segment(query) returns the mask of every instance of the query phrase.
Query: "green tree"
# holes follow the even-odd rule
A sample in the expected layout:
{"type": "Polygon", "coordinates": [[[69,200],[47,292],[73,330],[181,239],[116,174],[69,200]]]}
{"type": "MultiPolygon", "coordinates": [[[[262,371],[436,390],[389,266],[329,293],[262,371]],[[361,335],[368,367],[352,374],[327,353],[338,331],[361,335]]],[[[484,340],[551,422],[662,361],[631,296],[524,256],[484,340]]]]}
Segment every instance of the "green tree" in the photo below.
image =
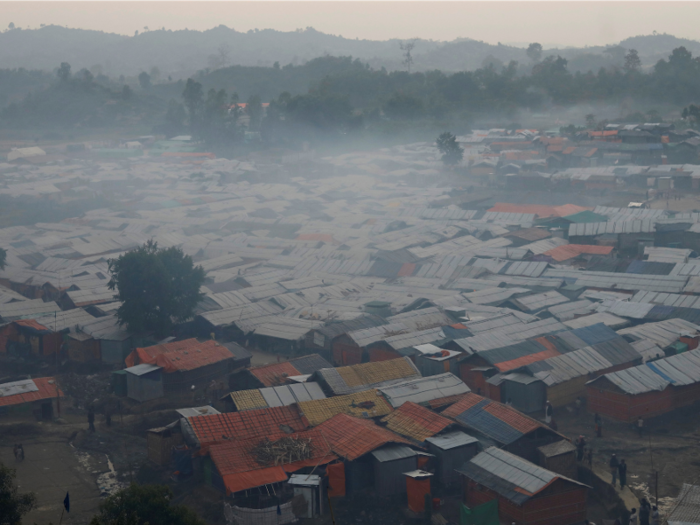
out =
{"type": "Polygon", "coordinates": [[[590,129],[594,129],[596,126],[596,122],[595,115],[593,114],[588,114],[585,116],[586,126],[586,127],[590,129]]]}
{"type": "Polygon", "coordinates": [[[463,151],[456,141],[456,137],[449,132],[443,132],[436,140],[436,145],[442,156],[443,163],[448,166],[453,166],[459,163],[463,158],[463,151]]]}
{"type": "Polygon", "coordinates": [[[534,62],[539,62],[543,51],[542,45],[538,43],[531,43],[528,47],[526,51],[526,55],[534,62]]]}
{"type": "Polygon", "coordinates": [[[692,104],[687,107],[683,109],[682,114],[681,113],[682,118],[688,121],[692,127],[698,127],[700,124],[700,107],[692,104]]]}
{"type": "Polygon", "coordinates": [[[140,485],[132,484],[127,488],[121,490],[108,498],[100,504],[99,511],[89,525],[205,525],[204,521],[197,516],[195,512],[183,505],[172,505],[173,493],[169,487],[158,485],[140,485]]]}
{"type": "Polygon", "coordinates": [[[623,69],[628,72],[637,71],[641,66],[641,61],[638,54],[637,50],[633,49],[630,49],[624,58],[624,62],[623,69]]]}
{"type": "Polygon", "coordinates": [[[387,101],[383,108],[386,115],[395,120],[414,119],[422,116],[424,110],[422,101],[418,98],[401,92],[395,92],[387,101]]]}
{"type": "Polygon", "coordinates": [[[139,83],[142,89],[146,90],[150,88],[151,86],[151,77],[147,72],[143,71],[138,76],[139,83]]]}
{"type": "Polygon", "coordinates": [[[4,270],[4,269],[6,265],[6,251],[2,248],[0,248],[0,270],[4,270]]]}
{"type": "Polygon", "coordinates": [[[0,525],[21,525],[22,517],[37,506],[37,499],[35,493],[27,493],[21,494],[15,484],[16,471],[0,463],[0,525]]]}
{"type": "Polygon", "coordinates": [[[157,243],[151,240],[144,245],[108,262],[111,278],[108,285],[111,290],[118,290],[115,298],[124,304],[116,311],[120,325],[126,325],[130,331],[138,333],[153,330],[160,334],[165,334],[176,323],[183,322],[191,318],[195,307],[203,297],[200,288],[204,281],[205,273],[201,266],[194,266],[192,258],[186,255],[178,248],[158,249],[157,243]]]}
{"type": "Polygon", "coordinates": [[[250,122],[249,127],[251,130],[258,131],[259,130],[263,111],[260,96],[254,95],[249,98],[246,104],[246,108],[245,109],[247,114],[250,118],[250,122]]]}
{"type": "Polygon", "coordinates": [[[71,75],[71,65],[66,62],[62,62],[58,70],[57,75],[61,82],[66,82],[70,79],[71,75]]]}
{"type": "Polygon", "coordinates": [[[122,89],[121,96],[122,99],[126,101],[130,100],[132,97],[133,93],[131,89],[128,85],[124,85],[122,89]]]}
{"type": "Polygon", "coordinates": [[[182,94],[187,111],[191,130],[193,134],[197,134],[199,130],[199,125],[201,120],[204,103],[204,98],[202,85],[191,78],[188,78],[182,94]]]}

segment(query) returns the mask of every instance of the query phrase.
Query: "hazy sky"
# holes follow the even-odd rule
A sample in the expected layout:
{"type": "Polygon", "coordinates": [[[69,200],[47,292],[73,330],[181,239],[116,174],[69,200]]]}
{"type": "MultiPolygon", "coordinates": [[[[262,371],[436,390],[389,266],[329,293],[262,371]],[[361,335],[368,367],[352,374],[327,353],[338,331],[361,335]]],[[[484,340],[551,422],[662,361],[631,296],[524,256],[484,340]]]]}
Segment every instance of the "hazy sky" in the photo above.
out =
{"type": "Polygon", "coordinates": [[[352,38],[380,39],[418,37],[437,40],[449,40],[466,37],[491,43],[523,43],[538,41],[546,46],[551,44],[580,46],[613,43],[630,36],[656,32],[694,39],[699,38],[700,2],[680,2],[636,1],[614,2],[599,1],[577,2],[548,1],[542,2],[407,2],[401,1],[379,2],[283,2],[262,0],[255,2],[175,2],[168,1],[146,2],[0,2],[0,29],[12,22],[22,28],[35,28],[42,24],[53,24],[132,35],[146,26],[153,28],[205,30],[222,24],[240,31],[268,28],[289,31],[310,26],[320,31],[352,38]]]}

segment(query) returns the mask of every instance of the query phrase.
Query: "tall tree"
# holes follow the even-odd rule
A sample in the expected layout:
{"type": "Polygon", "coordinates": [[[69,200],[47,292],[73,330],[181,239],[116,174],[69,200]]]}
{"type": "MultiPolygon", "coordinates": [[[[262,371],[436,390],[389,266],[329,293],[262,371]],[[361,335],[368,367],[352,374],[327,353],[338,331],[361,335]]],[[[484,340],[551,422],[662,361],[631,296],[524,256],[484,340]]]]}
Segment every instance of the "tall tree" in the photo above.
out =
{"type": "Polygon", "coordinates": [[[58,77],[62,82],[66,82],[70,79],[71,75],[71,68],[70,64],[66,62],[62,62],[59,68],[57,73],[58,77]]]}
{"type": "Polygon", "coordinates": [[[207,525],[192,510],[183,505],[173,505],[172,500],[174,495],[169,487],[162,485],[140,485],[132,484],[127,488],[119,491],[105,500],[100,505],[98,514],[94,518],[89,525],[207,525]]]}
{"type": "Polygon", "coordinates": [[[6,251],[2,248],[0,248],[0,270],[4,270],[4,269],[6,265],[6,251]]]}
{"type": "Polygon", "coordinates": [[[204,102],[204,98],[202,85],[191,78],[188,78],[182,94],[187,111],[190,127],[193,134],[197,134],[199,130],[199,126],[201,119],[204,102]]]}
{"type": "Polygon", "coordinates": [[[186,255],[178,248],[158,249],[157,243],[150,240],[144,245],[108,262],[111,278],[108,285],[111,290],[117,290],[116,299],[122,302],[122,306],[116,311],[120,325],[126,325],[131,332],[155,331],[160,334],[165,334],[176,323],[183,322],[191,318],[195,307],[203,297],[200,288],[205,278],[205,272],[201,266],[194,266],[192,258],[186,255]]]}
{"type": "Polygon", "coordinates": [[[260,126],[263,111],[260,97],[256,95],[252,95],[248,100],[245,107],[246,112],[250,118],[250,122],[249,127],[251,130],[258,131],[260,126]]]}
{"type": "Polygon", "coordinates": [[[0,525],[20,525],[22,521],[22,516],[26,514],[37,506],[37,499],[35,493],[27,493],[21,494],[15,483],[16,471],[0,463],[0,525]]]}
{"type": "Polygon", "coordinates": [[[537,43],[531,43],[528,47],[526,51],[526,55],[534,62],[539,62],[542,56],[543,48],[541,44],[537,43]]]}
{"type": "Polygon", "coordinates": [[[438,149],[442,154],[442,160],[445,165],[449,166],[453,166],[459,163],[463,158],[463,151],[456,141],[456,137],[449,132],[443,132],[436,140],[436,145],[438,149]]]}
{"type": "Polygon", "coordinates": [[[641,61],[638,54],[637,50],[633,49],[630,49],[624,58],[624,62],[623,69],[628,72],[637,71],[641,66],[641,61]]]}
{"type": "Polygon", "coordinates": [[[410,39],[412,40],[402,41],[399,44],[400,48],[403,52],[403,59],[402,63],[406,68],[409,73],[414,62],[412,55],[412,52],[415,47],[416,43],[416,39],[410,39]]]}
{"type": "Polygon", "coordinates": [[[139,83],[141,87],[141,88],[145,90],[150,88],[151,86],[151,77],[147,72],[143,71],[138,76],[139,83]]]}

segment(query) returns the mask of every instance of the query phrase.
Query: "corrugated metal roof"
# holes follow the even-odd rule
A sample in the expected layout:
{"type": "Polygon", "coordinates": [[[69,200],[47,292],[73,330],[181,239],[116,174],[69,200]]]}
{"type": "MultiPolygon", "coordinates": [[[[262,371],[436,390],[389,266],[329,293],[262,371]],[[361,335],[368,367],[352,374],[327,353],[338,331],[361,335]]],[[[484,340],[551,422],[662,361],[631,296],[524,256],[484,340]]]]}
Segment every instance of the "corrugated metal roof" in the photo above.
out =
{"type": "Polygon", "coordinates": [[[700,524],[700,486],[684,483],[675,501],[674,505],[668,513],[667,521],[668,525],[695,525],[700,524]]]}
{"type": "Polygon", "coordinates": [[[384,416],[392,412],[392,407],[374,388],[360,392],[328,398],[323,397],[313,401],[299,401],[299,409],[313,427],[318,425],[338,414],[342,413],[361,418],[371,418],[384,416]]]}
{"type": "Polygon", "coordinates": [[[555,479],[561,479],[580,487],[586,487],[586,485],[547,470],[506,451],[494,447],[490,447],[473,458],[457,471],[471,479],[491,489],[517,505],[521,505],[550,485],[555,479]]]}
{"type": "Polygon", "coordinates": [[[511,300],[514,305],[526,312],[536,312],[554,305],[570,302],[568,298],[555,291],[550,291],[545,293],[523,296],[511,300]]]}
{"type": "Polygon", "coordinates": [[[438,436],[429,437],[425,441],[434,445],[443,450],[449,450],[463,446],[478,443],[478,439],[463,432],[459,431],[451,432],[438,436]]]}
{"type": "Polygon", "coordinates": [[[680,335],[687,332],[696,333],[700,330],[700,326],[681,319],[668,319],[666,320],[653,323],[648,323],[624,329],[618,330],[618,334],[625,336],[629,336],[635,339],[647,339],[652,341],[663,349],[679,339],[680,335]]]}
{"type": "Polygon", "coordinates": [[[371,452],[372,456],[379,462],[386,462],[409,458],[417,455],[416,451],[404,445],[389,445],[377,450],[371,452]]]}
{"type": "Polygon", "coordinates": [[[591,301],[584,299],[578,301],[570,302],[549,307],[548,310],[554,317],[561,321],[566,321],[578,316],[590,313],[595,307],[591,301]]]}
{"type": "Polygon", "coordinates": [[[406,402],[383,418],[381,422],[385,423],[388,429],[418,442],[422,442],[431,437],[441,432],[454,423],[450,420],[441,416],[427,408],[411,402],[406,402]]]}
{"type": "Polygon", "coordinates": [[[398,383],[420,377],[420,373],[411,360],[407,357],[383,361],[366,363],[344,367],[323,369],[317,372],[317,377],[324,382],[335,395],[341,395],[398,383]]]}
{"type": "Polygon", "coordinates": [[[470,391],[469,387],[458,377],[450,373],[438,374],[440,375],[414,379],[409,381],[405,381],[389,386],[378,388],[394,408],[400,407],[404,403],[408,401],[419,404],[425,404],[432,400],[466,393],[470,391]]]}
{"type": "Polygon", "coordinates": [[[588,315],[565,321],[564,323],[568,328],[575,329],[602,323],[613,329],[619,329],[629,324],[629,321],[618,317],[608,313],[593,313],[595,314],[588,315]]]}

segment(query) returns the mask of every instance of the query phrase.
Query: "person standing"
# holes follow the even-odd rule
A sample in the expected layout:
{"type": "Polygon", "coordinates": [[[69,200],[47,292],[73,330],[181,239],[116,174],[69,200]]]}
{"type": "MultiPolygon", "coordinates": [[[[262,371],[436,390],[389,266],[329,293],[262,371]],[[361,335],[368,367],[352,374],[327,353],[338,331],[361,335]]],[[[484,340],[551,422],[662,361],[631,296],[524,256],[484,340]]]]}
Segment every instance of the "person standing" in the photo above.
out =
{"type": "Polygon", "coordinates": [[[596,435],[598,438],[602,438],[602,420],[601,416],[597,413],[596,413],[594,418],[596,435]]]}
{"type": "Polygon", "coordinates": [[[629,525],[638,525],[638,516],[634,507],[632,510],[631,508],[631,512],[629,520],[629,525]]]}
{"type": "Polygon", "coordinates": [[[577,459],[579,462],[583,461],[585,448],[586,444],[586,441],[583,435],[580,435],[577,441],[576,440],[577,454],[577,459]]]}
{"type": "Polygon", "coordinates": [[[92,407],[90,407],[88,411],[87,418],[89,426],[89,431],[94,434],[95,430],[94,424],[95,416],[94,411],[92,407]]]}
{"type": "Polygon", "coordinates": [[[660,525],[660,519],[659,512],[657,506],[653,506],[652,508],[651,517],[651,525],[660,525]]]}
{"type": "Polygon", "coordinates": [[[639,436],[641,439],[643,432],[644,422],[640,415],[637,420],[636,424],[639,436]]]}
{"type": "Polygon", "coordinates": [[[618,471],[619,463],[618,459],[615,454],[612,454],[611,458],[609,462],[609,466],[612,477],[612,486],[615,487],[618,475],[618,471]]]}
{"type": "Polygon", "coordinates": [[[627,466],[624,459],[621,459],[619,464],[618,469],[620,480],[620,488],[623,489],[626,484],[627,466]]]}
{"type": "Polygon", "coordinates": [[[553,414],[553,408],[549,400],[546,401],[545,410],[545,421],[547,424],[551,423],[552,418],[553,414]]]}
{"type": "Polygon", "coordinates": [[[575,401],[575,415],[578,416],[582,407],[582,401],[580,396],[578,396],[575,401]]]}

